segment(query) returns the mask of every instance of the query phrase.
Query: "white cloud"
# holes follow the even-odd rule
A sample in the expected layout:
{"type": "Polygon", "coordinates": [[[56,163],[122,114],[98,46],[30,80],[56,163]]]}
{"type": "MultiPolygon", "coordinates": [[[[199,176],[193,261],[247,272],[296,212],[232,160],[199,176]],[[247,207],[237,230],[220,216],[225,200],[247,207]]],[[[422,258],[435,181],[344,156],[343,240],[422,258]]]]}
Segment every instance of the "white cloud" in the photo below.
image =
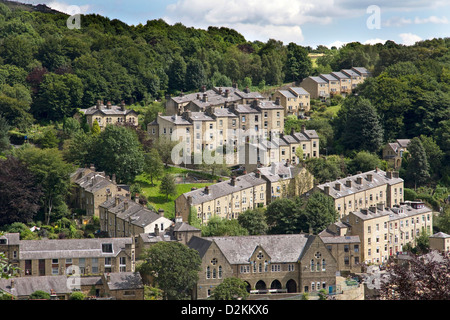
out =
{"type": "Polygon", "coordinates": [[[344,42],[337,40],[327,46],[329,48],[333,47],[333,46],[339,49],[341,47],[347,44],[348,43],[350,42],[344,42]]]}
{"type": "Polygon", "coordinates": [[[53,1],[52,1],[47,4],[47,6],[53,9],[70,15],[81,14],[85,14],[90,9],[90,5],[84,5],[80,6],[68,4],[63,2],[53,1]]]}
{"type": "Polygon", "coordinates": [[[422,38],[417,35],[410,33],[401,33],[403,34],[399,34],[399,36],[401,39],[401,44],[408,45],[413,45],[417,42],[422,40],[422,38]]]}
{"type": "Polygon", "coordinates": [[[345,13],[333,7],[335,0],[322,0],[319,5],[316,0],[248,0],[244,2],[240,0],[217,0],[205,2],[204,0],[179,0],[175,3],[167,6],[164,20],[170,24],[177,22],[206,29],[209,26],[223,26],[232,28],[245,35],[245,39],[267,41],[270,37],[287,43],[291,42],[300,43],[304,38],[301,26],[307,23],[329,24],[335,16],[343,15],[345,13]]]}
{"type": "Polygon", "coordinates": [[[383,26],[388,27],[399,27],[410,24],[413,22],[412,19],[408,19],[403,17],[393,17],[383,22],[383,26]]]}
{"type": "Polygon", "coordinates": [[[449,20],[445,17],[440,18],[435,16],[429,16],[431,17],[421,19],[423,18],[416,17],[414,21],[415,24],[423,24],[427,23],[442,24],[448,24],[449,22],[449,20]]]}
{"type": "Polygon", "coordinates": [[[374,39],[369,39],[363,42],[364,45],[368,44],[373,45],[379,43],[383,44],[388,40],[378,39],[380,38],[376,38],[374,39]]]}

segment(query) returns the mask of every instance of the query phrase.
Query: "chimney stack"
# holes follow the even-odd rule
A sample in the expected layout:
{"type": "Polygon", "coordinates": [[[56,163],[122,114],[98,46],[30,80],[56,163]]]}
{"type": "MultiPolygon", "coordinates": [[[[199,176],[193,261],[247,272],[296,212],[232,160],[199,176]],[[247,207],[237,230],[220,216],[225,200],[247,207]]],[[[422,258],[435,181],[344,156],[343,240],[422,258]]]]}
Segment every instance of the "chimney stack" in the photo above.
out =
{"type": "Polygon", "coordinates": [[[367,176],[367,180],[371,182],[372,180],[372,176],[373,178],[372,174],[368,174],[367,176]]]}
{"type": "Polygon", "coordinates": [[[156,236],[159,236],[159,228],[158,224],[155,224],[155,227],[154,232],[156,236]]]}
{"type": "Polygon", "coordinates": [[[209,194],[209,186],[205,186],[204,192],[205,194],[209,194]]]}
{"type": "Polygon", "coordinates": [[[351,188],[352,184],[352,180],[348,179],[347,181],[346,179],[346,187],[351,188]]]}
{"type": "Polygon", "coordinates": [[[340,183],[336,183],[335,185],[335,189],[338,191],[340,191],[340,183]]]}
{"type": "Polygon", "coordinates": [[[234,175],[231,179],[231,185],[234,186],[236,185],[236,178],[234,175]]]}
{"type": "Polygon", "coordinates": [[[161,216],[159,217],[164,217],[164,209],[160,208],[158,211],[158,214],[161,216]]]}
{"type": "Polygon", "coordinates": [[[328,186],[324,186],[324,191],[326,195],[329,195],[330,187],[328,186]]]}

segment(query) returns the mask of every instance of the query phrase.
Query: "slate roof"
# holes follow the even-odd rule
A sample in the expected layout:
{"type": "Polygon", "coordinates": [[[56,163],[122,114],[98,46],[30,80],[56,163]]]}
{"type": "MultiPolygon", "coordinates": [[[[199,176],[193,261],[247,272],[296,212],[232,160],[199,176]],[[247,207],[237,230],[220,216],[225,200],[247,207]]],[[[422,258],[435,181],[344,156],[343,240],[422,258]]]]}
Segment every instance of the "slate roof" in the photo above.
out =
{"type": "Polygon", "coordinates": [[[364,76],[370,75],[370,72],[364,67],[352,67],[352,71],[353,70],[361,75],[365,75],[364,76]]]}
{"type": "Polygon", "coordinates": [[[329,195],[336,199],[347,196],[354,193],[360,192],[364,190],[368,190],[382,185],[389,184],[391,185],[403,182],[403,179],[399,178],[388,178],[385,171],[378,169],[355,175],[341,179],[336,180],[331,182],[318,185],[317,188],[323,191],[325,186],[329,186],[329,195]],[[351,187],[346,186],[346,180],[352,180],[351,187]],[[361,176],[361,184],[357,184],[357,178],[361,176]],[[335,185],[340,184],[340,190],[336,190],[335,185]],[[370,173],[372,176],[372,181],[367,180],[370,173]]]}
{"type": "Polygon", "coordinates": [[[279,90],[278,92],[287,98],[296,98],[296,96],[289,91],[287,90],[279,90]]]}
{"type": "Polygon", "coordinates": [[[70,294],[71,290],[67,283],[68,276],[62,275],[54,275],[52,276],[33,276],[21,277],[6,279],[0,279],[0,289],[14,296],[19,297],[29,296],[37,290],[41,290],[51,294],[51,289],[57,294],[70,294]],[[11,281],[14,281],[14,285],[15,286],[11,287],[11,281]]]}
{"type": "Polygon", "coordinates": [[[205,187],[185,193],[181,195],[187,199],[190,195],[192,198],[192,204],[195,205],[199,204],[216,199],[243,189],[245,189],[256,186],[262,185],[266,183],[264,179],[256,177],[254,172],[248,174],[236,177],[236,185],[232,187],[231,180],[224,181],[208,186],[209,193],[207,195],[205,191],[205,187]]]}
{"type": "Polygon", "coordinates": [[[359,77],[360,75],[354,71],[350,69],[342,69],[341,72],[342,72],[348,76],[352,78],[355,77],[359,77]]]}
{"type": "Polygon", "coordinates": [[[285,162],[279,162],[275,163],[275,162],[270,165],[270,166],[258,168],[258,169],[263,176],[267,178],[270,182],[275,182],[281,180],[290,179],[296,176],[301,169],[297,167],[293,166],[287,166],[286,167],[285,162]]]}
{"type": "Polygon", "coordinates": [[[115,290],[127,290],[140,289],[144,288],[141,276],[140,276],[139,272],[117,272],[113,273],[105,274],[104,273],[105,279],[109,278],[109,281],[106,282],[110,290],[114,291],[115,290]]]}
{"type": "Polygon", "coordinates": [[[330,81],[337,81],[337,78],[335,77],[331,74],[320,74],[320,77],[325,80],[329,82],[330,81]]]}
{"type": "Polygon", "coordinates": [[[172,115],[174,116],[159,116],[159,117],[176,125],[190,125],[191,123],[187,120],[182,117],[183,116],[176,115],[172,115]]]}
{"type": "Polygon", "coordinates": [[[289,90],[293,91],[298,95],[309,95],[309,92],[307,91],[302,87],[290,87],[289,90]]]}
{"type": "Polygon", "coordinates": [[[359,236],[329,236],[323,235],[325,236],[320,235],[320,236],[322,240],[325,244],[335,244],[354,243],[360,243],[360,239],[359,236]]]}
{"type": "Polygon", "coordinates": [[[349,77],[345,74],[341,72],[331,72],[331,76],[332,74],[335,78],[340,79],[349,79],[349,77]]]}
{"type": "Polygon", "coordinates": [[[90,172],[79,179],[75,181],[75,183],[88,192],[94,193],[99,190],[103,189],[109,186],[114,186],[114,183],[105,177],[103,172],[90,172]]]}
{"type": "Polygon", "coordinates": [[[263,109],[284,109],[284,107],[280,105],[277,105],[275,102],[271,101],[259,101],[257,107],[263,109]]]}
{"type": "Polygon", "coordinates": [[[367,220],[381,217],[385,216],[389,216],[389,221],[392,221],[418,215],[424,213],[428,213],[432,210],[425,206],[419,209],[416,209],[408,205],[399,205],[401,206],[390,208],[383,208],[383,210],[377,208],[373,211],[369,209],[361,209],[358,211],[351,212],[359,218],[363,220],[367,220]]]}
{"type": "Polygon", "coordinates": [[[121,106],[113,105],[111,105],[111,109],[107,109],[106,106],[102,106],[98,109],[97,106],[93,106],[86,109],[80,109],[80,111],[87,115],[93,115],[97,113],[100,113],[106,115],[126,115],[132,113],[136,114],[136,112],[135,111],[131,109],[127,109],[123,110],[121,106]]]}
{"type": "Polygon", "coordinates": [[[300,260],[316,236],[305,234],[288,234],[284,235],[270,235],[248,236],[211,237],[200,238],[194,236],[187,246],[198,251],[202,258],[213,241],[216,244],[230,264],[249,264],[252,256],[256,249],[261,248],[266,252],[271,263],[285,263],[296,262],[300,260]]]}
{"type": "Polygon", "coordinates": [[[6,233],[1,236],[0,235],[0,239],[6,239],[7,241],[7,245],[19,245],[20,243],[20,234],[18,233],[6,233]]]}
{"type": "Polygon", "coordinates": [[[115,257],[124,249],[126,244],[131,244],[132,240],[131,238],[98,238],[94,239],[66,239],[44,240],[20,240],[19,260],[31,259],[29,260],[37,259],[70,258],[108,257],[115,257]],[[106,253],[102,252],[102,244],[108,244],[112,244],[113,252],[111,253],[106,253]]]}
{"type": "Polygon", "coordinates": [[[117,196],[107,200],[99,206],[105,208],[110,212],[116,215],[116,217],[124,220],[128,220],[133,224],[137,226],[144,227],[158,220],[161,216],[157,213],[121,195],[117,195],[117,196]],[[125,210],[125,203],[129,204],[128,205],[128,209],[125,210]],[[120,200],[116,206],[116,197],[120,200]]]}
{"type": "Polygon", "coordinates": [[[450,238],[450,235],[447,234],[443,232],[440,232],[436,233],[430,236],[430,238],[450,238]]]}
{"type": "Polygon", "coordinates": [[[326,84],[328,82],[326,81],[320,77],[318,76],[310,76],[307,78],[309,78],[314,81],[318,83],[326,84]]]}

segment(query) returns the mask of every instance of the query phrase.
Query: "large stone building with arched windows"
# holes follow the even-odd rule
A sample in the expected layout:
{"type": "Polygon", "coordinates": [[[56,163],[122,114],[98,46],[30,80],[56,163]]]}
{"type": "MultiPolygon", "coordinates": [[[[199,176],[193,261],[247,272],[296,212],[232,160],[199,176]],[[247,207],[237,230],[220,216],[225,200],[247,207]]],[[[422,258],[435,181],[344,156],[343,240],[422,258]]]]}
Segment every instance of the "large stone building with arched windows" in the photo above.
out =
{"type": "Polygon", "coordinates": [[[196,299],[205,299],[209,297],[214,289],[227,277],[236,277],[242,279],[247,283],[247,290],[251,293],[292,293],[315,292],[321,289],[328,290],[336,284],[337,262],[320,237],[308,234],[290,234],[288,235],[233,236],[227,237],[193,237],[187,246],[198,251],[202,260],[201,270],[199,274],[199,278],[194,295],[196,299]]]}

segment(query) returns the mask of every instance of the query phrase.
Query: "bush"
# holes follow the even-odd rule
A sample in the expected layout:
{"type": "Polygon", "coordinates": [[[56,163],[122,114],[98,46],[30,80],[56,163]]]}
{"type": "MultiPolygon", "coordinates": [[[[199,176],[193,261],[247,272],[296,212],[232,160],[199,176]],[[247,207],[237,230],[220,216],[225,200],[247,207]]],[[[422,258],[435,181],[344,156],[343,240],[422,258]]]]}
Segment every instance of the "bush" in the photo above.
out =
{"type": "Polygon", "coordinates": [[[69,300],[83,300],[85,299],[85,295],[81,292],[74,292],[70,295],[69,300]]]}
{"type": "Polygon", "coordinates": [[[50,294],[46,292],[41,290],[36,290],[38,291],[33,292],[29,297],[30,300],[39,299],[49,300],[50,298],[50,294]]]}

